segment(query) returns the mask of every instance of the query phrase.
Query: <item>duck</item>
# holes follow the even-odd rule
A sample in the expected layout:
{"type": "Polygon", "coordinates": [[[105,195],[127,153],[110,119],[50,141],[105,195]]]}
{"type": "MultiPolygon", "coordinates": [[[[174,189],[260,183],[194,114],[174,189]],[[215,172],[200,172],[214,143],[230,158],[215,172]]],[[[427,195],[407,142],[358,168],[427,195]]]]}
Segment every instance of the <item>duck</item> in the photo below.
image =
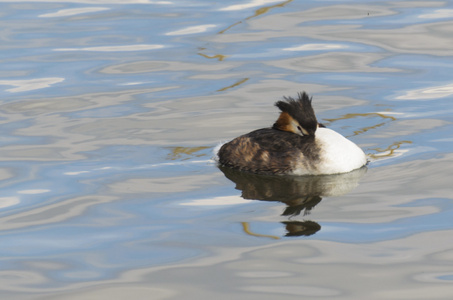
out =
{"type": "Polygon", "coordinates": [[[278,101],[274,104],[280,111],[278,119],[274,122],[272,127],[259,129],[237,137],[230,141],[221,145],[217,153],[217,160],[219,165],[250,173],[268,175],[325,175],[347,173],[363,167],[368,163],[367,158],[363,150],[353,142],[334,130],[328,128],[317,120],[312,104],[312,98],[305,92],[299,92],[296,99],[289,97],[283,97],[283,100],[278,101]]]}

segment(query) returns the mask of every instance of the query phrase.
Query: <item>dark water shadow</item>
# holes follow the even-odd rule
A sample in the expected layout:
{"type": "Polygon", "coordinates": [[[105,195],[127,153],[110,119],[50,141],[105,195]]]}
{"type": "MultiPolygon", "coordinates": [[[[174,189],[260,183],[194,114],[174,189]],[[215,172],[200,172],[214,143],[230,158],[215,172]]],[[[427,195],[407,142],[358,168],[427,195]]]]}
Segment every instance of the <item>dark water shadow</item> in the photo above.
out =
{"type": "Polygon", "coordinates": [[[260,175],[241,172],[227,167],[219,166],[219,168],[229,180],[233,181],[236,185],[236,189],[242,191],[241,197],[245,199],[267,201],[277,201],[286,204],[286,207],[282,213],[282,216],[288,216],[288,221],[282,222],[286,230],[286,236],[308,236],[314,234],[320,230],[321,226],[315,221],[294,221],[290,218],[299,215],[307,216],[314,207],[320,203],[323,197],[331,197],[344,195],[353,190],[358,184],[360,179],[367,171],[366,167],[345,174],[314,176],[276,176],[260,175]]]}

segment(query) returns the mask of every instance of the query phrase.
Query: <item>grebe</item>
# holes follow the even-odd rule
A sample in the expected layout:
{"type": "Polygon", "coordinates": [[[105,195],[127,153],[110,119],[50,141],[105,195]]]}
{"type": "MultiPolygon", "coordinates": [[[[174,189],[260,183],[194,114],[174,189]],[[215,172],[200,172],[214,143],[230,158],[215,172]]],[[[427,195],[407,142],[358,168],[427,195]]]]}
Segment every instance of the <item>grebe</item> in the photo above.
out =
{"type": "Polygon", "coordinates": [[[259,129],[238,137],[223,145],[218,152],[218,161],[221,165],[247,172],[258,174],[293,175],[321,175],[345,173],[358,169],[367,164],[366,155],[357,145],[340,134],[328,128],[318,122],[311,104],[312,99],[304,92],[298,94],[298,100],[290,97],[284,97],[284,101],[279,101],[274,104],[282,111],[279,117],[272,127],[259,129]]]}

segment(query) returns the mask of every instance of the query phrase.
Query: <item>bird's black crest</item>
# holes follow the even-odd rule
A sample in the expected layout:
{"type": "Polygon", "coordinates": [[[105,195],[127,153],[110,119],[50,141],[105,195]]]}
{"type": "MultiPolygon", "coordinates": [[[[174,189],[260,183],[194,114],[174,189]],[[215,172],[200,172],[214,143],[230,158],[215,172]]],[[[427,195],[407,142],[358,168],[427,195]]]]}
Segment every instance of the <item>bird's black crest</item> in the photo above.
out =
{"type": "Polygon", "coordinates": [[[313,136],[318,126],[318,122],[311,103],[313,99],[304,92],[298,94],[298,99],[296,100],[290,97],[284,97],[284,101],[279,101],[274,104],[283,112],[286,112],[297,121],[298,121],[300,125],[313,136]]]}

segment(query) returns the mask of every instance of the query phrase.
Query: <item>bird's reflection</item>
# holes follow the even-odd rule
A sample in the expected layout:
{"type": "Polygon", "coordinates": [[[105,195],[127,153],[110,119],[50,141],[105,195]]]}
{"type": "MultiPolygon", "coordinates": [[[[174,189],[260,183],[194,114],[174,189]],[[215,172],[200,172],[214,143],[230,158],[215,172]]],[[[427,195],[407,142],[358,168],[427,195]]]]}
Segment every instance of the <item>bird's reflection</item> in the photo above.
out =
{"type": "MultiPolygon", "coordinates": [[[[236,189],[241,190],[243,199],[270,201],[278,201],[286,204],[287,206],[282,214],[284,216],[293,217],[301,214],[305,216],[326,196],[338,196],[346,194],[352,190],[357,186],[360,179],[367,171],[366,167],[344,174],[332,175],[310,176],[273,176],[259,175],[241,172],[230,168],[219,166],[224,175],[236,184],[236,189]]],[[[320,230],[321,226],[317,223],[313,221],[295,221],[289,220],[281,223],[285,226],[287,232],[286,236],[308,236],[313,234],[320,230]]]]}

